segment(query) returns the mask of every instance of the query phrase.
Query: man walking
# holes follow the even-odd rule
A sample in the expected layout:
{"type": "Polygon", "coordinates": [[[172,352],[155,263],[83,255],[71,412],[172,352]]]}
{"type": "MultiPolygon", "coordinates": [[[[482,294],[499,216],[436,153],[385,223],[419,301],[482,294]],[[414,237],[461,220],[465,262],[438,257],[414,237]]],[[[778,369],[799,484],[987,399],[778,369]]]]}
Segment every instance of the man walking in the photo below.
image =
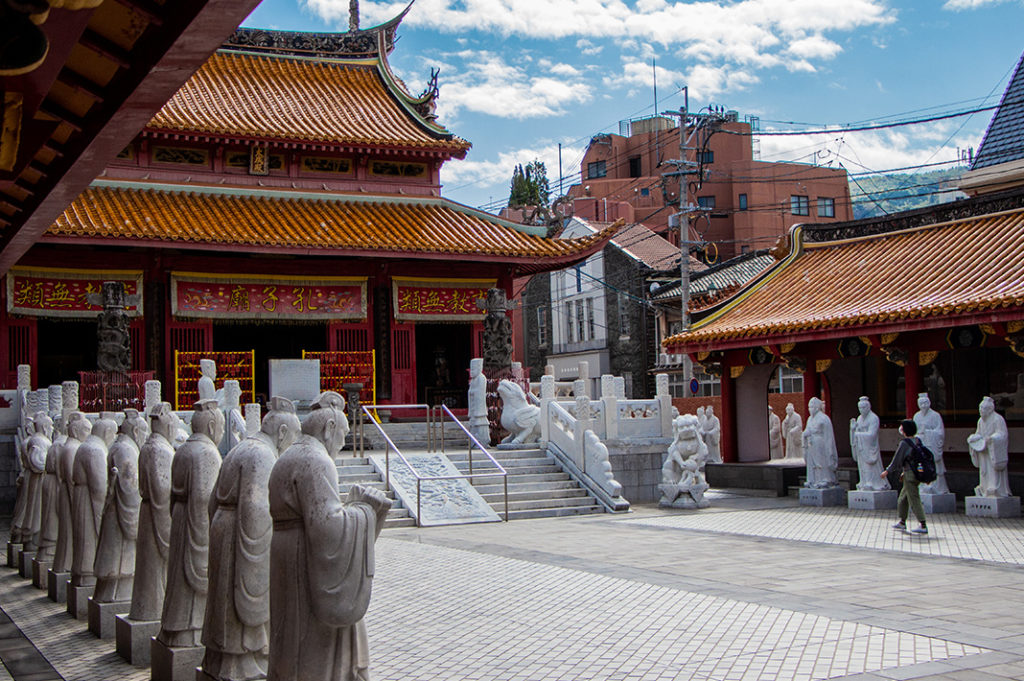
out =
{"type": "Polygon", "coordinates": [[[914,451],[913,441],[918,430],[915,421],[907,419],[902,421],[899,430],[902,439],[888,468],[880,474],[882,478],[888,478],[902,472],[902,487],[898,499],[898,509],[899,521],[893,525],[894,529],[906,531],[906,522],[909,510],[912,510],[920,525],[916,528],[910,531],[915,534],[928,534],[924,510],[920,497],[919,482],[914,475],[912,455],[914,451]]]}

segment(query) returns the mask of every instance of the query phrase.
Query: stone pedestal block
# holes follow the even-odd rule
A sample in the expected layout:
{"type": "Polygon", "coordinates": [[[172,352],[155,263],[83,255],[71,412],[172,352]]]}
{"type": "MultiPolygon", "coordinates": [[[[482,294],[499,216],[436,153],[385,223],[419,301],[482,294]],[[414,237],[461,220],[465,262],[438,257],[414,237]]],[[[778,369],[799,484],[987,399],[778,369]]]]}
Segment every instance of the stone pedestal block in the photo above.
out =
{"type": "Polygon", "coordinates": [[[47,575],[50,569],[52,563],[48,561],[39,561],[37,556],[32,559],[32,583],[36,588],[44,590],[47,588],[47,575]]]}
{"type": "Polygon", "coordinates": [[[151,660],[151,652],[152,638],[158,634],[160,629],[160,620],[148,621],[133,620],[126,615],[114,615],[115,625],[116,647],[117,654],[126,661],[135,666],[148,666],[151,660]]]}
{"type": "Polygon", "coordinates": [[[874,491],[850,490],[847,495],[847,504],[850,509],[867,510],[887,510],[897,508],[898,493],[892,490],[874,491]]]}
{"type": "Polygon", "coordinates": [[[19,575],[24,578],[32,578],[32,561],[35,555],[35,551],[28,551],[22,550],[19,554],[18,565],[19,575]]]}
{"type": "Polygon", "coordinates": [[[8,542],[7,547],[7,566],[13,568],[18,568],[18,557],[19,553],[23,548],[23,544],[8,542]]]}
{"type": "Polygon", "coordinates": [[[94,591],[95,585],[81,586],[75,586],[69,584],[67,594],[67,613],[79,620],[86,620],[88,616],[88,601],[94,591]]]}
{"type": "Polygon", "coordinates": [[[67,589],[70,578],[70,572],[55,572],[52,568],[47,571],[47,589],[49,598],[56,603],[65,603],[67,598],[67,589]]]}
{"type": "Polygon", "coordinates": [[[205,650],[205,646],[189,647],[169,647],[153,637],[151,645],[151,681],[195,681],[197,668],[201,665],[205,650]]]}
{"type": "Polygon", "coordinates": [[[115,635],[115,616],[129,612],[131,605],[131,601],[123,601],[100,603],[89,597],[88,602],[88,630],[101,639],[112,639],[115,635]]]}
{"type": "Polygon", "coordinates": [[[820,507],[829,506],[841,506],[846,504],[846,490],[838,486],[824,488],[812,488],[802,487],[799,491],[799,501],[800,505],[816,506],[820,507]]]}
{"type": "Polygon", "coordinates": [[[926,514],[956,513],[956,496],[954,493],[934,494],[926,494],[922,493],[920,496],[926,514]]]}
{"type": "Polygon", "coordinates": [[[1021,497],[988,497],[970,496],[965,499],[966,515],[971,516],[993,517],[998,518],[1013,518],[1021,516],[1021,497]]]}

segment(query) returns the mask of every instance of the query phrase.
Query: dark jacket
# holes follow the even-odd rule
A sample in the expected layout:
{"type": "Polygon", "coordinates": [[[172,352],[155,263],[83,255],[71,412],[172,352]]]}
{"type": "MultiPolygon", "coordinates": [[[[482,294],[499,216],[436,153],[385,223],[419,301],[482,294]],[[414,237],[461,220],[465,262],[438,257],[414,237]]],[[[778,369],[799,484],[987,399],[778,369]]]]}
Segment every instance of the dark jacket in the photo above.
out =
{"type": "Polygon", "coordinates": [[[891,462],[887,468],[887,478],[892,479],[896,479],[897,474],[911,469],[912,465],[911,454],[914,450],[910,440],[917,440],[917,438],[904,438],[900,443],[891,462]]]}

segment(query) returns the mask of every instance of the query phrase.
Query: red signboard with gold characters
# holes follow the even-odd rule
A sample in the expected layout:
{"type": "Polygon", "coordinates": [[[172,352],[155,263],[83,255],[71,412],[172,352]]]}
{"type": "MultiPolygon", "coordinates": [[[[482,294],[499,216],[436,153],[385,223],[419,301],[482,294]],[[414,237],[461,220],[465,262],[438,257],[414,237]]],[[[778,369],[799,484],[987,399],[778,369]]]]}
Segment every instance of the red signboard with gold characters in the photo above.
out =
{"type": "MultiPolygon", "coordinates": [[[[89,303],[88,297],[90,293],[101,294],[103,281],[122,281],[128,297],[142,292],[142,271],[88,270],[45,268],[13,268],[7,275],[7,309],[9,313],[31,316],[52,317],[87,318],[92,319],[102,311],[102,305],[89,303]]],[[[127,306],[127,313],[132,316],[142,315],[141,296],[138,303],[127,306]]]]}
{"type": "Polygon", "coordinates": [[[480,299],[486,298],[487,290],[495,286],[495,280],[447,280],[412,278],[393,278],[393,287],[395,318],[401,321],[473,321],[478,320],[485,313],[477,304],[480,299]]]}
{"type": "Polygon", "coordinates": [[[179,272],[172,274],[172,313],[174,317],[236,319],[364,320],[367,314],[366,291],[366,278],[352,277],[324,277],[313,280],[304,277],[200,274],[179,272]]]}

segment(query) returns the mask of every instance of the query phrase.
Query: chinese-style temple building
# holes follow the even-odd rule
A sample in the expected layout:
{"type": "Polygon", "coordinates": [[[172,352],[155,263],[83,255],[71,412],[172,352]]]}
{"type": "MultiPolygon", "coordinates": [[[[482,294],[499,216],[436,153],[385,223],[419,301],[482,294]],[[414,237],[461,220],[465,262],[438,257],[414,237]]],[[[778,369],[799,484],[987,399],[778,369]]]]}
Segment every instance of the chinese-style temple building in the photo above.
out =
{"type": "MultiPolygon", "coordinates": [[[[267,394],[266,360],[326,352],[375,352],[377,402],[424,402],[430,390],[464,392],[469,358],[481,355],[483,314],[476,304],[492,286],[511,292],[512,278],[564,267],[600,250],[614,230],[571,240],[547,239],[545,228],[515,224],[440,197],[442,163],[464,157],[471,145],[442,127],[433,115],[437,78],[417,97],[389,69],[387,58],[401,17],[379,27],[340,34],[283,33],[241,28],[192,76],[6,275],[1,324],[5,332],[4,381],[13,386],[16,365],[31,364],[34,386],[77,378],[77,372],[95,368],[95,320],[100,309],[86,300],[104,281],[121,280],[138,303],[131,307],[132,369],[152,371],[166,383],[176,380],[176,352],[248,352],[254,359],[253,394],[267,394]]],[[[231,367],[220,366],[220,377],[231,376],[231,367]]]]}

